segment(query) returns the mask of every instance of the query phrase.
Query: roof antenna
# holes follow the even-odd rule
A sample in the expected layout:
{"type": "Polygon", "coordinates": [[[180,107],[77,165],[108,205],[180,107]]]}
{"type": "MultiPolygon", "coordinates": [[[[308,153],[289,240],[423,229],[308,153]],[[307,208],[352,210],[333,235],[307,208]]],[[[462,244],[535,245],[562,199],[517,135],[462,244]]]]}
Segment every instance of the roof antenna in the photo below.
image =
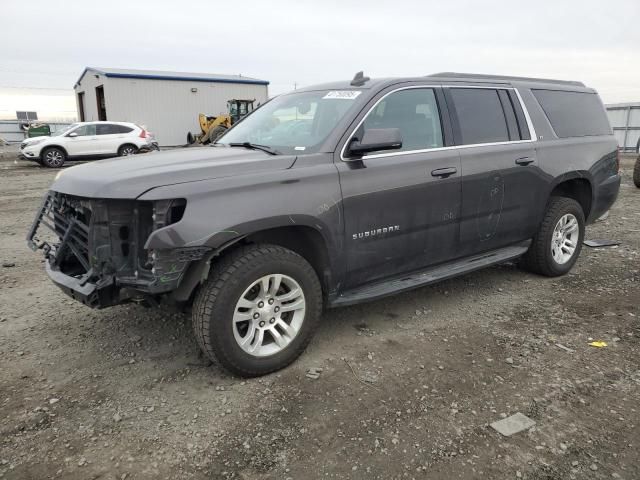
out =
{"type": "Polygon", "coordinates": [[[350,84],[352,86],[358,86],[356,87],[363,86],[368,80],[369,82],[370,78],[364,75],[363,71],[358,71],[355,75],[350,84]]]}

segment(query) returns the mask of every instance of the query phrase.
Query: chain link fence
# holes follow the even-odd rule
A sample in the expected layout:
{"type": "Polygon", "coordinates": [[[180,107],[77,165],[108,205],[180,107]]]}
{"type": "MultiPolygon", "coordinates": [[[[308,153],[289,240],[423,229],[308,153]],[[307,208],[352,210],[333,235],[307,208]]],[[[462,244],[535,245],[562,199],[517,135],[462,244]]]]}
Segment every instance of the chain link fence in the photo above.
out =
{"type": "Polygon", "coordinates": [[[71,124],[68,122],[32,122],[17,120],[0,120],[0,144],[10,144],[19,143],[26,138],[26,130],[30,123],[45,123],[50,126],[51,132],[52,134],[71,124]]]}

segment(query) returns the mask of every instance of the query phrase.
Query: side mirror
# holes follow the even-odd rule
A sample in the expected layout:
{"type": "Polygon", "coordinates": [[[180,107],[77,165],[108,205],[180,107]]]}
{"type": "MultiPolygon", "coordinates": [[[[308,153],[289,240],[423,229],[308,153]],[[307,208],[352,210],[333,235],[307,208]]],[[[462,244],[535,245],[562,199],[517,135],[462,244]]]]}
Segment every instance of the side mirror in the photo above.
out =
{"type": "Polygon", "coordinates": [[[376,151],[401,149],[402,145],[402,136],[399,128],[387,128],[383,129],[366,129],[360,141],[355,140],[351,142],[347,152],[349,156],[360,157],[365,154],[376,151]]]}
{"type": "Polygon", "coordinates": [[[77,133],[73,132],[70,133],[66,136],[73,138],[77,137],[78,135],[77,133]]]}

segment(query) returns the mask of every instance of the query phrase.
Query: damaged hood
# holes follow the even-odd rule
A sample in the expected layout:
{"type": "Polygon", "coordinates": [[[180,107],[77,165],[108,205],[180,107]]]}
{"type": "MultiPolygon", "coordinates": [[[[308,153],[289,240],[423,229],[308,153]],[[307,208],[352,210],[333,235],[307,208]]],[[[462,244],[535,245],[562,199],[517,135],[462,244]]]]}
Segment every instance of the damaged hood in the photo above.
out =
{"type": "Polygon", "coordinates": [[[92,162],[61,170],[50,188],[55,191],[71,195],[94,198],[106,198],[135,199],[145,192],[156,187],[209,179],[286,169],[292,166],[297,157],[289,155],[271,155],[265,152],[238,147],[193,147],[157,152],[92,162]]]}

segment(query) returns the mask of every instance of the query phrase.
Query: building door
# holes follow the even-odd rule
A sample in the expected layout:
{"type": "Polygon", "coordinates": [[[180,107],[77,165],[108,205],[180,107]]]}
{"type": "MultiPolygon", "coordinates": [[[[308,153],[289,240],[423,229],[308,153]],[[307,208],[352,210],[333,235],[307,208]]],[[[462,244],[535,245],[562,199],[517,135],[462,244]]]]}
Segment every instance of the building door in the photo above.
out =
{"type": "Polygon", "coordinates": [[[104,92],[104,86],[100,86],[95,88],[96,94],[97,106],[98,116],[98,120],[102,121],[106,121],[107,117],[104,92]]]}
{"type": "Polygon", "coordinates": [[[85,107],[84,103],[85,99],[85,95],[84,92],[80,92],[77,95],[78,101],[79,121],[84,123],[85,119],[85,107]]]}

